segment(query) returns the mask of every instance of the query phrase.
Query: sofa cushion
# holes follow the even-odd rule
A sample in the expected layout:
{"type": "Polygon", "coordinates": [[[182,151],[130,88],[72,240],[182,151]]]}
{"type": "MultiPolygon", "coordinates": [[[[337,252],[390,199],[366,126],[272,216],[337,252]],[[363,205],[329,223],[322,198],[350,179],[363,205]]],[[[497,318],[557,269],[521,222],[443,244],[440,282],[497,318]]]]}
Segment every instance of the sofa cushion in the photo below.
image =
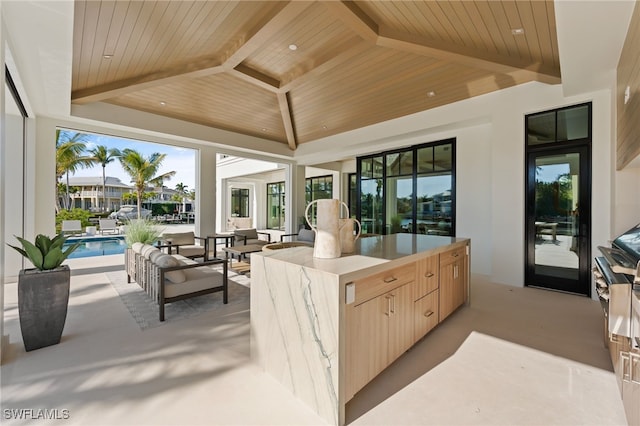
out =
{"type": "Polygon", "coordinates": [[[181,233],[164,233],[162,236],[162,240],[166,242],[170,242],[171,244],[178,245],[195,245],[195,236],[194,232],[183,232],[181,233]]]}
{"type": "MultiPolygon", "coordinates": [[[[180,261],[176,258],[172,256],[167,254],[163,254],[163,255],[156,257],[156,261],[155,263],[158,267],[163,268],[179,266],[181,265],[180,261]]],[[[176,283],[183,283],[187,278],[183,270],[178,270],[176,271],[171,271],[164,274],[165,278],[171,282],[176,283]]]]}
{"type": "MultiPolygon", "coordinates": [[[[257,230],[256,228],[251,228],[247,229],[237,229],[234,231],[234,235],[240,237],[246,237],[247,240],[254,239],[258,239],[258,235],[257,230]]],[[[245,238],[240,238],[243,239],[245,238]]]]}
{"type": "Polygon", "coordinates": [[[187,277],[186,281],[182,283],[168,283],[165,287],[165,297],[169,298],[212,288],[223,286],[223,274],[214,270],[210,267],[204,266],[205,267],[190,268],[184,270],[187,277]]]}
{"type": "Polygon", "coordinates": [[[180,246],[178,249],[178,253],[183,256],[186,257],[197,257],[204,256],[205,252],[205,248],[202,246],[193,245],[190,245],[186,246],[180,246]]]}

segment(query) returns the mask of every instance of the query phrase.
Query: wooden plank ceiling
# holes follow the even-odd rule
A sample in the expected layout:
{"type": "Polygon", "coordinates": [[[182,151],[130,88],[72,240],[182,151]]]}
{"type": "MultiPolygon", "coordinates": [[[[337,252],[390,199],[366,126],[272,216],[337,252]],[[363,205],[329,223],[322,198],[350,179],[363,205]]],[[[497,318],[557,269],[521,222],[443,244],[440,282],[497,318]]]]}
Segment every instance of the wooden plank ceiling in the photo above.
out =
{"type": "Polygon", "coordinates": [[[299,144],[531,81],[557,84],[561,80],[553,1],[528,0],[494,1],[317,1],[313,2],[237,1],[89,1],[75,2],[72,103],[105,102],[288,144],[293,151],[299,144]]]}

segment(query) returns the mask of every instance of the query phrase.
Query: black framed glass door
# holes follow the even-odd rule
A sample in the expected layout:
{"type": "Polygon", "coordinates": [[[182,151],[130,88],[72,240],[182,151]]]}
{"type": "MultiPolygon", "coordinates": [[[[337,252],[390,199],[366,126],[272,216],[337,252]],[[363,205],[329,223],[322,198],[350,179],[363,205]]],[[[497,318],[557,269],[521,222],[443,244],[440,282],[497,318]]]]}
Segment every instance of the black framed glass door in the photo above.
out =
{"type": "Polygon", "coordinates": [[[548,148],[529,150],[527,157],[527,184],[526,253],[527,259],[525,285],[541,287],[590,296],[591,289],[590,270],[591,189],[590,148],[584,144],[562,148],[548,148]]]}

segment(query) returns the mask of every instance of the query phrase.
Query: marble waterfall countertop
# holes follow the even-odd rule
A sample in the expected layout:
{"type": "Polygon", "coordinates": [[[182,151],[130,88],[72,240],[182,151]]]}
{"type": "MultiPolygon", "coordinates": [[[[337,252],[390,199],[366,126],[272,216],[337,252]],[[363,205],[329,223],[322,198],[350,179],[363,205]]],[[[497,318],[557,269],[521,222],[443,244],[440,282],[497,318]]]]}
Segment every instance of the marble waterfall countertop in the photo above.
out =
{"type": "Polygon", "coordinates": [[[297,247],[253,253],[251,257],[251,301],[250,305],[251,345],[251,356],[254,361],[330,424],[344,426],[346,405],[346,335],[347,325],[346,312],[347,284],[374,274],[416,262],[429,256],[469,245],[470,239],[408,234],[396,234],[361,238],[356,241],[354,252],[335,259],[313,258],[313,247],[297,247]]]}
{"type": "Polygon", "coordinates": [[[386,269],[415,261],[417,258],[439,253],[439,252],[470,243],[468,238],[461,238],[401,233],[389,235],[366,237],[356,240],[354,253],[344,254],[339,258],[331,259],[325,259],[313,258],[313,247],[296,247],[251,254],[262,256],[292,264],[340,276],[340,283],[358,279],[386,269]]]}

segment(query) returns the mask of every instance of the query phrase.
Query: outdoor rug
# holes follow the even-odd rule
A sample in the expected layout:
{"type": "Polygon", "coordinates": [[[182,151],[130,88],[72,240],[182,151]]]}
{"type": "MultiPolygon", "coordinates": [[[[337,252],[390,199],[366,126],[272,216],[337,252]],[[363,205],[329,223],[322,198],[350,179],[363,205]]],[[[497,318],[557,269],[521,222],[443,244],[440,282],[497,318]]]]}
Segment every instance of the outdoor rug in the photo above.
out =
{"type": "MultiPolygon", "coordinates": [[[[159,318],[158,304],[151,299],[135,282],[127,283],[127,276],[125,271],[104,272],[111,284],[119,295],[121,300],[139,326],[143,330],[194,317],[207,312],[217,310],[222,314],[229,313],[227,307],[241,304],[245,304],[248,310],[249,304],[250,290],[248,286],[240,284],[229,278],[228,289],[228,304],[223,304],[222,297],[222,292],[218,292],[170,303],[165,305],[165,321],[160,323],[159,318]]],[[[237,277],[240,279],[245,277],[237,277]]]]}

